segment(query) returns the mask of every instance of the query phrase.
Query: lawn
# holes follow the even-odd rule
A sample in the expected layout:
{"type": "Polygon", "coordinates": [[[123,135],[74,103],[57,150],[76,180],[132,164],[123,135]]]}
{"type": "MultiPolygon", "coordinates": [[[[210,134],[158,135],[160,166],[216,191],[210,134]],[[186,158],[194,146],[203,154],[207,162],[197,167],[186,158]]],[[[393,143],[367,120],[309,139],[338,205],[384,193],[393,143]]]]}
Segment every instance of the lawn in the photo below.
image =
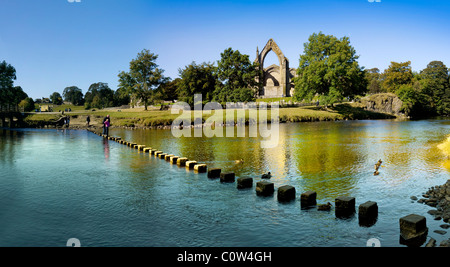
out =
{"type": "MultiPolygon", "coordinates": [[[[102,119],[109,114],[114,125],[119,126],[143,127],[165,125],[171,125],[174,120],[180,116],[181,112],[178,114],[172,114],[170,110],[162,111],[156,108],[152,108],[147,111],[142,108],[128,109],[121,110],[116,108],[92,111],[87,111],[79,107],[69,105],[63,108],[71,108],[73,112],[66,112],[65,115],[69,115],[73,118],[84,118],[89,114],[93,122],[101,123],[102,119]]],[[[357,105],[347,104],[337,104],[334,108],[326,108],[313,106],[301,107],[294,107],[280,108],[278,115],[280,122],[300,122],[325,121],[363,119],[387,119],[395,117],[384,114],[367,111],[357,105]]],[[[25,120],[30,122],[56,120],[62,113],[31,113],[25,120]]],[[[185,111],[182,116],[190,116],[193,123],[194,120],[194,111],[185,111]]],[[[249,110],[245,110],[244,120],[248,124],[250,115],[249,110]]],[[[210,114],[203,114],[203,121],[205,121],[211,116],[215,114],[215,110],[210,114]]],[[[227,111],[222,109],[222,117],[225,123],[227,116],[227,111]]],[[[234,122],[238,121],[238,111],[235,110],[233,118],[234,122]]],[[[272,121],[272,115],[269,108],[267,121],[272,121]]],[[[239,114],[243,114],[241,109],[239,114]]]]}

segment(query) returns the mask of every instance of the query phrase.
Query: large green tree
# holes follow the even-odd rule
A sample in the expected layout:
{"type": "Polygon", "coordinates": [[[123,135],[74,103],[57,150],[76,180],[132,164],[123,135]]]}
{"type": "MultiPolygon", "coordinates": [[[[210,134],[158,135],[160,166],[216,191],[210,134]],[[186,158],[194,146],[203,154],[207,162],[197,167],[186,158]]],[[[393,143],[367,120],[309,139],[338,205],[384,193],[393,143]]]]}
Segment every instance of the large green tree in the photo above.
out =
{"type": "Polygon", "coordinates": [[[358,57],[354,48],[350,45],[350,41],[348,37],[344,37],[340,39],[332,35],[326,35],[321,32],[312,34],[304,45],[304,51],[300,58],[300,63],[297,72],[298,76],[294,80],[295,86],[294,99],[298,101],[306,100],[311,101],[317,93],[326,104],[337,102],[344,97],[362,94],[366,91],[367,85],[363,68],[358,63],[358,57]]]}
{"type": "Polygon", "coordinates": [[[237,50],[235,52],[232,48],[228,48],[221,54],[221,58],[218,62],[217,69],[217,77],[218,81],[216,84],[214,92],[213,100],[224,103],[225,102],[238,102],[253,101],[256,96],[256,91],[258,87],[258,83],[255,78],[258,76],[258,64],[250,62],[248,55],[242,54],[237,50]]]}
{"type": "Polygon", "coordinates": [[[64,100],[70,102],[74,105],[83,105],[84,103],[84,96],[81,89],[76,86],[68,86],[70,87],[66,87],[63,91],[63,94],[64,100]]]}
{"type": "Polygon", "coordinates": [[[428,95],[431,101],[430,105],[433,110],[439,115],[450,115],[450,93],[449,74],[449,70],[443,62],[439,61],[431,61],[427,66],[420,74],[422,89],[422,93],[428,95]]]}
{"type": "Polygon", "coordinates": [[[158,87],[161,83],[165,81],[165,77],[163,75],[164,70],[160,69],[156,62],[158,55],[151,53],[149,50],[145,49],[138,53],[137,57],[130,62],[130,69],[129,74],[132,79],[134,85],[132,86],[133,94],[144,103],[145,111],[149,103],[153,101],[154,95],[154,89],[158,87]]]}
{"type": "Polygon", "coordinates": [[[179,100],[188,103],[189,105],[193,105],[194,99],[194,94],[202,94],[202,99],[206,102],[210,102],[213,98],[213,92],[214,92],[217,79],[215,74],[216,68],[213,64],[209,63],[195,64],[197,63],[193,62],[187,66],[183,69],[179,69],[179,74],[181,79],[178,83],[178,92],[179,100]]]}
{"type": "Polygon", "coordinates": [[[390,66],[384,71],[383,76],[383,88],[388,92],[394,93],[403,85],[408,85],[412,84],[413,76],[411,65],[411,60],[406,62],[391,62],[390,66]]]}

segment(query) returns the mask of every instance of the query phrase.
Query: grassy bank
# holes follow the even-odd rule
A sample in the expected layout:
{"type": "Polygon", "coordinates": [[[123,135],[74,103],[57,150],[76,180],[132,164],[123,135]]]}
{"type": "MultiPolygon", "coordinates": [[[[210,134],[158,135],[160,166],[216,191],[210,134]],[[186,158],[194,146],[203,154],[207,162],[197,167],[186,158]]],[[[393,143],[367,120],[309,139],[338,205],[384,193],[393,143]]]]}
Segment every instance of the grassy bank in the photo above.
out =
{"type": "MultiPolygon", "coordinates": [[[[172,114],[171,111],[161,111],[158,109],[152,109],[145,111],[141,108],[121,110],[116,109],[112,109],[93,111],[87,111],[75,108],[72,108],[73,112],[69,112],[64,114],[71,116],[71,125],[85,126],[88,114],[91,118],[91,125],[100,126],[104,117],[109,114],[114,126],[142,127],[171,125],[174,120],[180,116],[179,114],[172,114]]],[[[280,108],[278,116],[280,122],[304,122],[323,121],[377,119],[389,119],[394,117],[390,115],[368,111],[354,104],[340,104],[332,108],[314,107],[316,106],[304,107],[298,107],[280,108]]],[[[24,121],[32,127],[36,125],[40,125],[44,122],[54,121],[61,117],[61,113],[30,113],[24,121]]],[[[182,116],[190,116],[192,122],[194,118],[194,112],[184,112],[182,116]]],[[[214,111],[210,114],[203,114],[203,121],[206,121],[210,116],[214,115],[214,111]]],[[[246,110],[244,119],[247,124],[249,120],[249,111],[246,110]]],[[[234,111],[233,122],[238,120],[238,112],[234,111]]],[[[272,115],[269,109],[267,121],[272,121],[272,115]]],[[[226,111],[222,110],[223,121],[226,122],[226,111]]]]}

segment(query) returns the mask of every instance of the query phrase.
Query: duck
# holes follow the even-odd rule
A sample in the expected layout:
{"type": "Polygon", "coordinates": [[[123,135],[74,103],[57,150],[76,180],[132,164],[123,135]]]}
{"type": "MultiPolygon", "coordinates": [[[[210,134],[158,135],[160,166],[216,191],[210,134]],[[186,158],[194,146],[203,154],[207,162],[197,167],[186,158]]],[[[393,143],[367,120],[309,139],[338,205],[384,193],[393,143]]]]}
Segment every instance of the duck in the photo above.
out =
{"type": "Polygon", "coordinates": [[[382,162],[381,158],[375,165],[375,169],[378,170],[380,167],[382,163],[382,162]]]}
{"type": "Polygon", "coordinates": [[[263,174],[261,177],[261,178],[266,179],[270,179],[271,178],[271,174],[269,171],[267,174],[263,174]]]}
{"type": "Polygon", "coordinates": [[[242,159],[238,160],[235,160],[235,163],[237,164],[241,164],[245,161],[242,159]]]}
{"type": "Polygon", "coordinates": [[[329,201],[327,204],[324,204],[318,205],[318,210],[321,211],[327,211],[331,210],[332,205],[329,201]]]}

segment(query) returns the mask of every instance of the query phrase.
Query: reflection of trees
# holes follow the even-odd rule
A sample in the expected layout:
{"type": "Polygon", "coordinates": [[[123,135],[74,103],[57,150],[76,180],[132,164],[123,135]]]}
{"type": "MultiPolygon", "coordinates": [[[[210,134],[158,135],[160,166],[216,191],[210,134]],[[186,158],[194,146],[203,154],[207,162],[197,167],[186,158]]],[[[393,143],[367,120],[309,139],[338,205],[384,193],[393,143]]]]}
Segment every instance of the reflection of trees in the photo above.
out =
{"type": "Polygon", "coordinates": [[[1,129],[0,132],[0,161],[4,161],[10,163],[14,163],[15,155],[19,144],[20,146],[23,140],[24,134],[22,131],[15,131],[11,130],[1,129]]]}
{"type": "MultiPolygon", "coordinates": [[[[209,168],[220,168],[225,172],[235,172],[237,175],[246,174],[250,175],[250,169],[256,170],[260,169],[262,163],[260,155],[261,155],[261,151],[259,139],[249,137],[249,128],[245,127],[245,137],[237,138],[228,138],[226,134],[227,127],[223,127],[223,137],[202,138],[186,137],[178,138],[177,142],[178,150],[182,156],[201,162],[207,163],[209,168]],[[244,164],[236,164],[234,161],[244,159],[244,164]]],[[[235,131],[233,136],[237,136],[237,128],[233,127],[235,131]]]]}
{"type": "Polygon", "coordinates": [[[361,133],[346,129],[345,124],[337,123],[315,123],[297,127],[295,140],[291,144],[294,162],[293,162],[302,178],[302,182],[305,189],[319,191],[323,190],[335,192],[337,190],[344,190],[351,187],[355,182],[355,175],[360,171],[361,165],[364,161],[364,157],[360,150],[359,144],[361,136],[355,137],[361,133]]]}
{"type": "MultiPolygon", "coordinates": [[[[260,146],[260,138],[249,138],[249,127],[245,127],[245,137],[239,138],[225,138],[227,127],[223,127],[223,137],[214,137],[210,138],[204,137],[198,138],[192,133],[191,137],[184,137],[176,138],[172,136],[171,131],[167,130],[129,130],[115,129],[112,135],[122,137],[122,139],[144,145],[181,157],[186,157],[191,160],[195,160],[203,163],[207,163],[209,168],[220,168],[224,171],[230,172],[234,172],[238,175],[253,175],[262,173],[263,165],[265,162],[263,157],[264,153],[260,146]],[[235,160],[244,159],[244,164],[235,164],[235,160]]],[[[233,136],[237,136],[237,128],[234,128],[235,132],[233,136]]]]}

